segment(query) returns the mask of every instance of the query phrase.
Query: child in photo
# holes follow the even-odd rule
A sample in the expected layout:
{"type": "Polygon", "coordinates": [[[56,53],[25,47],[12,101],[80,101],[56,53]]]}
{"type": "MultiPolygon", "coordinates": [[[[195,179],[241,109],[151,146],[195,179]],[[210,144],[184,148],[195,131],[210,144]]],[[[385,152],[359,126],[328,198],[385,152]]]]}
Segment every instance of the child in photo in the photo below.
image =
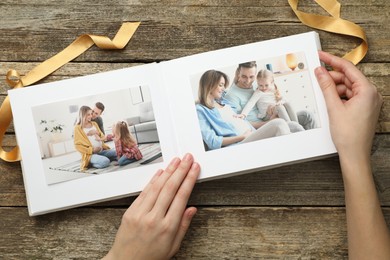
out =
{"type": "Polygon", "coordinates": [[[263,121],[267,121],[276,118],[281,118],[289,122],[293,121],[298,122],[297,116],[295,112],[286,100],[283,98],[274,82],[273,73],[269,70],[260,70],[257,75],[257,88],[242,111],[241,116],[246,117],[252,108],[256,105],[258,109],[258,113],[257,117],[263,121]]]}
{"type": "Polygon", "coordinates": [[[136,141],[129,131],[127,122],[120,121],[113,125],[113,138],[115,145],[118,161],[118,166],[123,166],[142,159],[143,155],[139,149],[136,141]]]}

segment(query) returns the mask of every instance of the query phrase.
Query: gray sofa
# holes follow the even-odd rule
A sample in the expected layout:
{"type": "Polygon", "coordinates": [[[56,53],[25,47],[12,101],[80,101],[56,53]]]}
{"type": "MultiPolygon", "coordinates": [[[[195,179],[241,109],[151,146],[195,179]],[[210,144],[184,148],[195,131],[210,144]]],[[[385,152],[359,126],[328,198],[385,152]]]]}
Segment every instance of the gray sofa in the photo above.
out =
{"type": "Polygon", "coordinates": [[[139,116],[131,117],[126,119],[129,126],[130,131],[136,138],[138,143],[146,143],[159,142],[156,124],[153,109],[151,102],[144,102],[139,105],[139,116]]]}

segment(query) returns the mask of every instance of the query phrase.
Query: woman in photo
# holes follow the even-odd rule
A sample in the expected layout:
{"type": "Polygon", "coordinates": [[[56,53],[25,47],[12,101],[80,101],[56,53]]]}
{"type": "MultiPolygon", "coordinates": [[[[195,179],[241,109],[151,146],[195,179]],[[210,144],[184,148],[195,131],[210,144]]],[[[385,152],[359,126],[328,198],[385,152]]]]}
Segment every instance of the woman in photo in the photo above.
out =
{"type": "Polygon", "coordinates": [[[199,102],[196,106],[198,116],[203,140],[209,150],[211,150],[235,144],[249,142],[266,138],[289,134],[290,130],[285,120],[278,118],[269,121],[258,129],[254,129],[252,125],[246,120],[239,117],[229,104],[223,97],[224,90],[229,83],[227,75],[221,71],[209,70],[202,75],[199,84],[199,102]]]}
{"type": "Polygon", "coordinates": [[[80,152],[82,156],[80,168],[83,171],[90,167],[99,168],[105,168],[109,166],[111,161],[116,160],[116,152],[104,143],[105,136],[100,130],[96,122],[91,121],[92,117],[92,109],[87,106],[82,106],[79,111],[79,118],[77,123],[74,129],[74,143],[76,150],[80,152]]]}

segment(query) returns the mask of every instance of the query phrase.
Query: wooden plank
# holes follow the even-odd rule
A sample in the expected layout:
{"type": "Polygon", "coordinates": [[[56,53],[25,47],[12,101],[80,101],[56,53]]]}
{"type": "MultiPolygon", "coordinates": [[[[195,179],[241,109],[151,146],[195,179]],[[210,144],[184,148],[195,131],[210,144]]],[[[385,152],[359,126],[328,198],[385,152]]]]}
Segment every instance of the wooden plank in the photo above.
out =
{"type": "Polygon", "coordinates": [[[390,96],[386,96],[382,99],[384,100],[381,110],[378,122],[379,122],[379,126],[377,128],[377,132],[384,133],[390,133],[390,96]]]}
{"type": "MultiPolygon", "coordinates": [[[[41,82],[48,82],[137,65],[147,62],[167,60],[202,52],[309,31],[310,28],[300,23],[286,1],[252,0],[201,0],[166,1],[146,0],[112,0],[109,5],[105,1],[85,0],[81,6],[78,1],[22,0],[18,1],[4,0],[0,5],[1,18],[0,39],[0,103],[4,98],[8,89],[4,80],[8,68],[15,68],[23,75],[36,65],[62,50],[78,36],[85,33],[114,36],[123,21],[142,21],[141,26],[127,47],[119,51],[104,51],[94,47],[41,82]]],[[[347,248],[343,185],[337,157],[319,160],[197,184],[189,203],[197,206],[199,210],[175,259],[282,259],[347,259],[347,248]]],[[[24,187],[20,164],[0,161],[0,259],[100,259],[110,248],[123,213],[136,197],[106,202],[71,210],[62,211],[37,217],[28,217],[24,187]]],[[[390,85],[390,71],[389,52],[390,34],[388,28],[390,6],[388,0],[341,0],[342,8],[341,17],[355,22],[365,28],[369,41],[369,52],[364,60],[358,66],[376,85],[385,99],[372,152],[373,173],[388,226],[390,223],[390,85]]],[[[328,33],[320,31],[323,49],[340,56],[360,43],[358,39],[328,33]]],[[[326,14],[313,0],[300,0],[300,10],[326,14]]],[[[11,124],[3,142],[6,149],[16,144],[14,130],[11,124]]]]}
{"type": "MultiPolygon", "coordinates": [[[[253,206],[258,205],[270,206],[274,205],[295,206],[344,206],[344,194],[341,174],[337,157],[331,158],[296,164],[258,172],[216,180],[198,183],[191,197],[190,203],[194,205],[206,205],[210,206],[227,205],[253,206]]],[[[373,171],[382,205],[390,207],[390,178],[389,174],[390,164],[390,135],[377,135],[375,141],[372,154],[373,171]]],[[[7,163],[0,160],[0,206],[26,206],[25,196],[21,170],[19,163],[7,163]]],[[[125,199],[102,203],[98,206],[117,205],[129,205],[134,197],[125,199]]]]}
{"type": "MultiPolygon", "coordinates": [[[[274,259],[278,258],[291,259],[347,259],[347,245],[345,219],[345,212],[343,208],[310,208],[236,207],[200,207],[176,257],[178,259],[192,258],[197,259],[274,259]]],[[[125,209],[119,208],[91,209],[76,209],[32,218],[28,216],[25,208],[0,208],[0,214],[2,233],[0,237],[0,251],[3,259],[64,259],[98,259],[105,255],[110,248],[125,209]]],[[[388,224],[390,224],[390,208],[383,209],[388,224]]]]}
{"type": "MultiPolygon", "coordinates": [[[[159,1],[138,2],[119,1],[114,5],[104,5],[90,2],[79,6],[78,1],[68,1],[59,5],[45,1],[34,4],[29,2],[24,4],[0,5],[0,12],[7,15],[2,18],[0,46],[1,59],[11,61],[29,61],[44,60],[63,49],[78,36],[85,33],[114,36],[122,21],[142,21],[141,26],[126,49],[118,52],[98,51],[96,47],[80,57],[78,61],[128,61],[141,60],[146,61],[165,60],[216,49],[298,33],[305,32],[311,29],[300,23],[286,1],[276,4],[266,1],[254,1],[231,5],[218,1],[207,4],[203,1],[189,1],[187,5],[182,3],[159,1]]],[[[379,1],[355,4],[351,0],[343,2],[343,17],[359,24],[365,29],[370,40],[370,51],[364,62],[388,62],[388,53],[389,33],[384,27],[389,21],[388,12],[383,12],[388,6],[387,1],[379,1]]],[[[354,47],[360,41],[351,37],[335,35],[321,32],[324,50],[331,50],[337,54],[342,54],[354,47]]],[[[320,8],[306,1],[302,8],[306,11],[318,12],[320,8]]]]}

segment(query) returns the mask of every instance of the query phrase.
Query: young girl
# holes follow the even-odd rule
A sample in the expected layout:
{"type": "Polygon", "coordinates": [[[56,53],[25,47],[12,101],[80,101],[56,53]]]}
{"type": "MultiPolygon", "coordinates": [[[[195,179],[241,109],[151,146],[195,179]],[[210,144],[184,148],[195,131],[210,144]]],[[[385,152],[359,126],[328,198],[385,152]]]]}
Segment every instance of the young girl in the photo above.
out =
{"type": "Polygon", "coordinates": [[[113,138],[115,145],[118,161],[119,166],[123,166],[139,160],[143,158],[143,156],[137,145],[137,143],[129,131],[127,122],[120,121],[113,125],[113,132],[114,136],[113,138]]]}
{"type": "Polygon", "coordinates": [[[287,122],[294,121],[298,122],[297,116],[295,112],[286,100],[284,100],[276,86],[274,82],[274,78],[272,72],[268,70],[260,70],[257,75],[257,81],[258,87],[255,91],[250,99],[243,109],[241,114],[246,117],[256,103],[258,110],[258,118],[264,121],[267,121],[278,117],[283,119],[287,121],[287,122]]]}

